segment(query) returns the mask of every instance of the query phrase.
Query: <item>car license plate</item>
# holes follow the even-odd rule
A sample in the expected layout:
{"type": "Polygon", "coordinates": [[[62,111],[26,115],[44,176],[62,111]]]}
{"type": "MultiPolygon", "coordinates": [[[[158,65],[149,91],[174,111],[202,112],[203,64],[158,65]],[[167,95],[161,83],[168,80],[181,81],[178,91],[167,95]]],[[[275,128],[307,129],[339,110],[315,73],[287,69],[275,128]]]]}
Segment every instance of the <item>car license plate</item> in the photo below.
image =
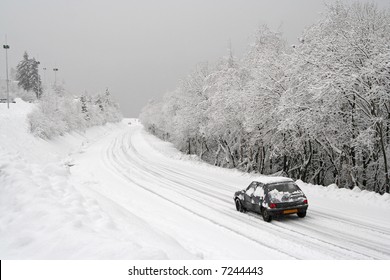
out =
{"type": "Polygon", "coordinates": [[[284,210],[283,213],[284,214],[289,214],[296,213],[299,211],[296,209],[292,209],[288,210],[284,210]]]}

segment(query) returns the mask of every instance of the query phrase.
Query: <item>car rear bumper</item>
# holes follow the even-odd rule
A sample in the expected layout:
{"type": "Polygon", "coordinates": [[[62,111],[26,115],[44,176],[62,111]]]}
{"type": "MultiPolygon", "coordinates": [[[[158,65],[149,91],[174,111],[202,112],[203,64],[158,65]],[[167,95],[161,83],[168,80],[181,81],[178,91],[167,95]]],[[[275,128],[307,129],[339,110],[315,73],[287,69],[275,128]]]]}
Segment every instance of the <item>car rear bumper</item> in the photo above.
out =
{"type": "Polygon", "coordinates": [[[308,205],[298,205],[300,206],[295,206],[291,207],[281,208],[267,209],[269,215],[274,216],[285,215],[294,214],[302,212],[304,212],[308,209],[308,205]]]}

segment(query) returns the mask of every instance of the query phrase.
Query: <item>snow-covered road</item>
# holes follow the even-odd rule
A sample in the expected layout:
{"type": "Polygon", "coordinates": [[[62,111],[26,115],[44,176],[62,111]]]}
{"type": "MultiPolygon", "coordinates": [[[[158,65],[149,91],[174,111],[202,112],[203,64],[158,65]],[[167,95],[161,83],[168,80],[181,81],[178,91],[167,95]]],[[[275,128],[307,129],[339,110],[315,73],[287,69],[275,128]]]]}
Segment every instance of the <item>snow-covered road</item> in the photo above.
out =
{"type": "Polygon", "coordinates": [[[124,125],[85,147],[82,152],[74,155],[74,165],[71,169],[73,185],[84,195],[97,200],[100,206],[123,230],[133,234],[137,242],[163,251],[168,258],[243,259],[390,259],[390,200],[380,200],[376,195],[341,189],[319,187],[298,182],[309,198],[309,209],[306,218],[300,219],[294,215],[274,220],[270,223],[265,223],[259,215],[236,212],[233,200],[234,192],[247,186],[251,181],[251,177],[241,172],[214,167],[182,155],[169,144],[158,139],[145,132],[142,126],[133,121],[131,125],[124,125]]]}

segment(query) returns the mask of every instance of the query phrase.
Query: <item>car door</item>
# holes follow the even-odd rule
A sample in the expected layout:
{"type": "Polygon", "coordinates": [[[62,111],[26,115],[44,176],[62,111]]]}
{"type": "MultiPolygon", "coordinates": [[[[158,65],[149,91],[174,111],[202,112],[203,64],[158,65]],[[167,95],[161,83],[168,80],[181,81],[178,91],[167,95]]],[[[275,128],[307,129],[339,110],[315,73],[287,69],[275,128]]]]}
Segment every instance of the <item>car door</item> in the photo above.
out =
{"type": "Polygon", "coordinates": [[[253,194],[253,201],[252,208],[254,212],[256,212],[261,213],[261,206],[264,200],[265,194],[264,188],[264,184],[260,183],[259,182],[253,194]]]}
{"type": "Polygon", "coordinates": [[[248,210],[253,211],[253,195],[255,191],[257,184],[257,182],[252,182],[248,187],[245,192],[244,195],[244,207],[248,210]]]}

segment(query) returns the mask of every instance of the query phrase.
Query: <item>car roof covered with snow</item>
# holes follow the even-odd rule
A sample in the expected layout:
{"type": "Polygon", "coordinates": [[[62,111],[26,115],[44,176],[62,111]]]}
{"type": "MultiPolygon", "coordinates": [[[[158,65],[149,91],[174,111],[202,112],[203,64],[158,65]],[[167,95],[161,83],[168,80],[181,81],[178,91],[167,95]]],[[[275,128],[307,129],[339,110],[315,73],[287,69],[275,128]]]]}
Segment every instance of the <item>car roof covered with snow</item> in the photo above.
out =
{"type": "Polygon", "coordinates": [[[268,184],[282,182],[293,182],[293,179],[287,177],[275,176],[261,176],[253,178],[253,181],[256,181],[264,184],[268,184]]]}

